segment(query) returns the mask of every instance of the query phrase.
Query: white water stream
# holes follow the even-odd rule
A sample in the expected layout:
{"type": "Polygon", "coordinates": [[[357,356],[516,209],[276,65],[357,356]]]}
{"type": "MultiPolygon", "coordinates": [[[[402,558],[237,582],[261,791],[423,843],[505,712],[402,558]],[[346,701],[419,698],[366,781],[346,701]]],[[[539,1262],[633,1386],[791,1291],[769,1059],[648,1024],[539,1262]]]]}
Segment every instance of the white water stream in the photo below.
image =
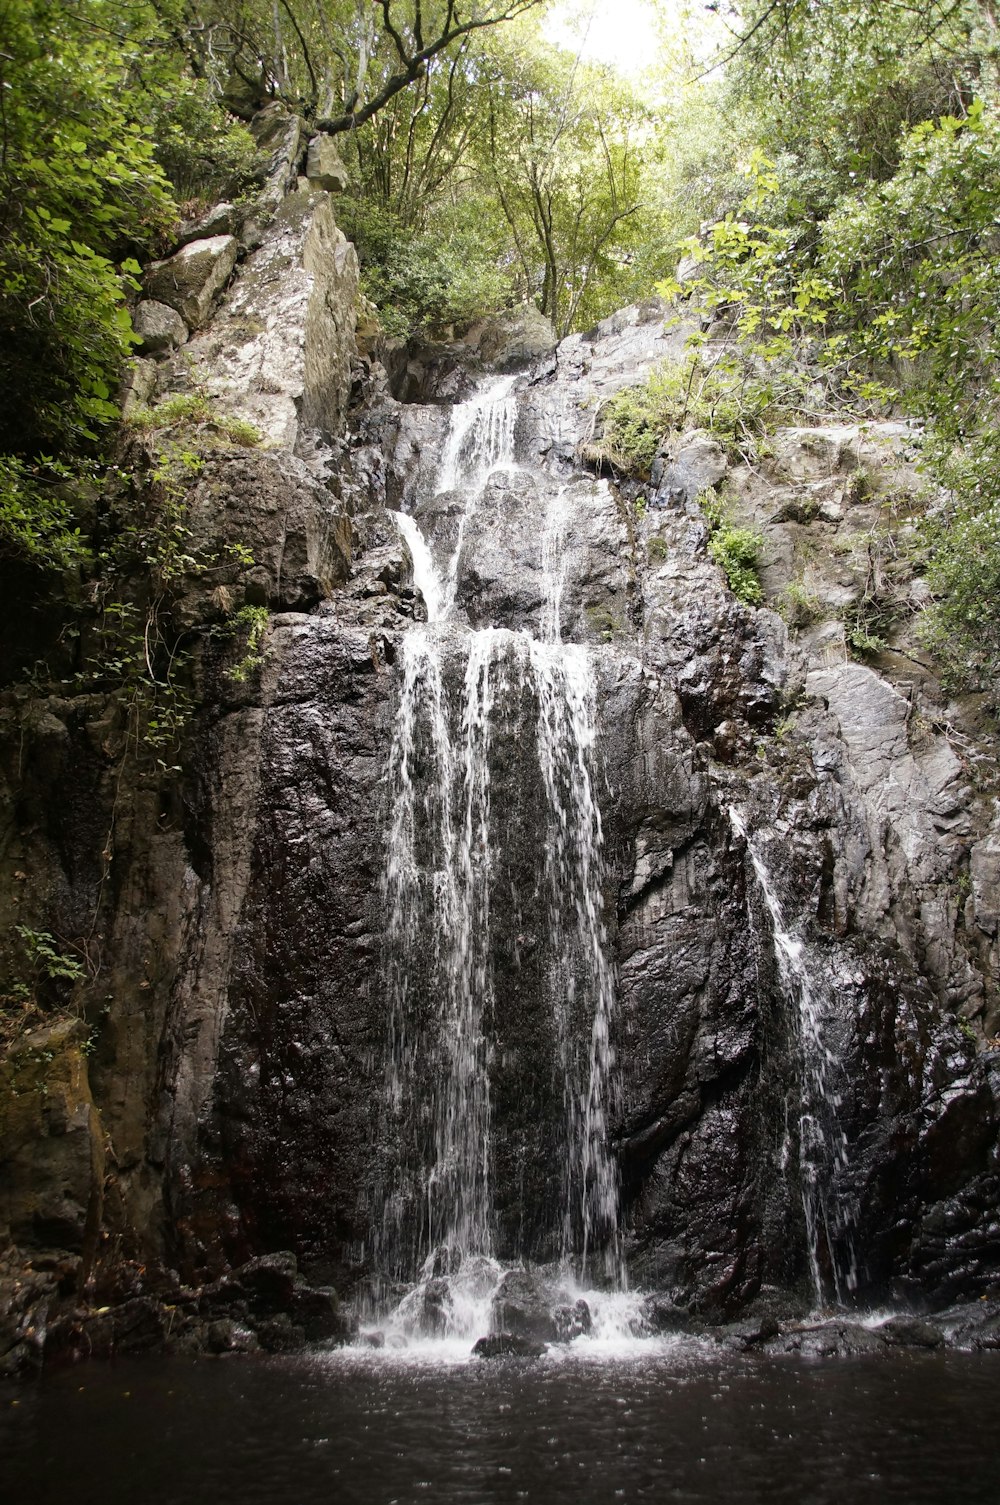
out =
{"type": "Polygon", "coordinates": [[[831,1292],[838,1305],[857,1288],[857,1261],[853,1238],[855,1215],[853,1205],[841,1195],[831,1196],[831,1182],[836,1175],[848,1169],[848,1143],[838,1120],[839,1099],[830,1082],[836,1062],[824,1038],[823,1017],[813,982],[806,944],[790,930],[770,873],[741,811],[731,806],[729,813],[734,832],[744,841],[764,904],[770,916],[775,956],[783,992],[796,1011],[800,1058],[800,1109],[798,1117],[798,1164],[810,1270],[815,1299],[821,1307],[831,1292]]]}
{"type": "Polygon", "coordinates": [[[391,1027],[387,1093],[406,1157],[375,1231],[376,1254],[389,1278],[412,1285],[382,1326],[389,1345],[457,1344],[467,1354],[471,1340],[490,1332],[491,1303],[505,1270],[494,1256],[493,1119],[491,1087],[496,1011],[504,1008],[491,960],[496,870],[503,859],[507,812],[494,811],[494,741],[501,727],[525,729],[523,758],[534,761],[544,794],[546,828],[538,830],[538,878],[544,910],[548,992],[564,1116],[559,1224],[560,1292],[576,1296],[596,1272],[612,1289],[587,1295],[593,1323],[589,1344],[625,1339],[639,1327],[638,1299],[626,1294],[618,1236],[618,1172],[608,1146],[607,1116],[615,1066],[610,1038],[615,988],[603,911],[603,833],[596,791],[596,694],[590,649],[562,642],[563,539],[569,518],[566,488],[547,480],[552,493],[539,547],[545,589],[540,638],[501,626],[473,631],[456,619],[455,602],[466,527],[494,470],[514,467],[515,401],[508,377],[454,409],[435,491],[460,493],[463,509],[454,549],[442,569],[413,517],[396,515],[429,616],[402,640],[400,698],[387,775],[393,799],[384,878],[391,1027]]]}

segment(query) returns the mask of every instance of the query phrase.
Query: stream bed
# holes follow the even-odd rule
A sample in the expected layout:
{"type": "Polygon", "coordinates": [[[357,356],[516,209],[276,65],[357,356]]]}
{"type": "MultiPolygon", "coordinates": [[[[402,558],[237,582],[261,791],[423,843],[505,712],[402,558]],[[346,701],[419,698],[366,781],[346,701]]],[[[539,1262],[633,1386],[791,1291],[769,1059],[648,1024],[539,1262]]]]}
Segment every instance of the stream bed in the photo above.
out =
{"type": "Polygon", "coordinates": [[[28,1505],[200,1505],[339,1505],[388,1505],[392,1502],[574,1502],[655,1501],[864,1505],[996,1502],[997,1454],[993,1424],[1000,1365],[993,1354],[901,1353],[886,1359],[825,1361],[724,1356],[693,1339],[652,1342],[618,1356],[575,1348],[534,1363],[437,1360],[344,1350],[291,1358],[135,1359],[56,1372],[0,1405],[0,1448],[5,1498],[28,1505]]]}

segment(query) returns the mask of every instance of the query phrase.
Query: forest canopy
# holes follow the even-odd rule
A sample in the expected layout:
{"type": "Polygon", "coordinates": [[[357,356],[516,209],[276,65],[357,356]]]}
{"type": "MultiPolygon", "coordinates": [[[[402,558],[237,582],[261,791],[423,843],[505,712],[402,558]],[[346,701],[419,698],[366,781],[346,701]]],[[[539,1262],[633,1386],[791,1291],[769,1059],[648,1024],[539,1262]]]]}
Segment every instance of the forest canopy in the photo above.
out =
{"type": "Polygon", "coordinates": [[[86,554],[76,495],[113,457],[119,375],[133,345],[129,310],[143,262],[170,249],[177,220],[221,199],[253,196],[264,167],[246,125],[260,107],[277,99],[338,145],[352,180],[337,215],[360,249],[366,286],[388,335],[448,337],[502,308],[533,301],[562,334],[586,328],[618,306],[666,289],[700,311],[703,325],[729,328],[758,367],[819,370],[828,400],[865,412],[907,412],[925,425],[925,464],[934,495],[921,543],[936,604],[927,632],[959,684],[994,683],[1000,664],[1000,388],[997,371],[1000,138],[997,109],[1000,36],[995,0],[744,0],[743,5],[647,0],[660,43],[642,70],[626,74],[584,45],[591,6],[523,0],[0,0],[0,322],[0,378],[9,397],[0,420],[0,557],[62,567],[86,554]]]}

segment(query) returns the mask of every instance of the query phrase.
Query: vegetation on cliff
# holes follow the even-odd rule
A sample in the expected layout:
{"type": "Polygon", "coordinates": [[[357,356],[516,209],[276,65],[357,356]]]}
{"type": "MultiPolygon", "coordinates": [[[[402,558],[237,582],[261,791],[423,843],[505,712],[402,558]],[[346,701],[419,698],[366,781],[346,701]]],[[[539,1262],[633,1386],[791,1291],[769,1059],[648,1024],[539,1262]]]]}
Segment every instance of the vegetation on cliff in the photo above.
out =
{"type": "Polygon", "coordinates": [[[935,598],[924,637],[958,685],[989,687],[1000,669],[1000,466],[1000,389],[996,375],[998,128],[997,18],[992,0],[897,0],[875,7],[852,0],[747,0],[739,6],[676,7],[650,0],[664,44],[644,73],[627,77],[550,27],[544,0],[377,0],[237,0],[4,0],[3,133],[0,143],[0,374],[9,397],[0,421],[0,566],[49,576],[41,591],[72,592],[75,571],[93,572],[93,499],[115,454],[119,370],[135,342],[129,312],[142,262],[168,249],[179,214],[255,191],[266,161],[243,122],[276,99],[338,145],[352,182],[338,215],[359,247],[367,289],[389,335],[451,336],[503,307],[531,300],[566,334],[659,287],[687,300],[713,333],[674,393],[661,388],[608,411],[604,444],[613,463],[644,469],[671,426],[704,422],[738,446],[778,414],[842,402],[856,412],[904,411],[924,422],[928,502],[918,561],[935,598]]]}

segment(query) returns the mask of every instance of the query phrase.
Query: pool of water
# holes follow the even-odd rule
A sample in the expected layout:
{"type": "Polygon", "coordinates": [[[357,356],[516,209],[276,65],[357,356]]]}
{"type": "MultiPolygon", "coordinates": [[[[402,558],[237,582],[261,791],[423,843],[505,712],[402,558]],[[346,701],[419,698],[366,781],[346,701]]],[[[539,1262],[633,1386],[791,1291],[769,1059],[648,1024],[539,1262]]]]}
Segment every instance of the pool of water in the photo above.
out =
{"type": "Polygon", "coordinates": [[[533,1362],[489,1363],[347,1351],[293,1358],[151,1359],[83,1366],[48,1376],[39,1386],[0,1394],[0,1475],[5,1499],[29,1505],[255,1505],[255,1501],[293,1505],[387,1505],[391,1502],[586,1502],[643,1501],[840,1505],[996,1502],[1000,1495],[995,1419],[1000,1363],[997,1355],[904,1353],[864,1360],[720,1357],[717,1351],[686,1339],[622,1357],[582,1351],[533,1362]]]}

